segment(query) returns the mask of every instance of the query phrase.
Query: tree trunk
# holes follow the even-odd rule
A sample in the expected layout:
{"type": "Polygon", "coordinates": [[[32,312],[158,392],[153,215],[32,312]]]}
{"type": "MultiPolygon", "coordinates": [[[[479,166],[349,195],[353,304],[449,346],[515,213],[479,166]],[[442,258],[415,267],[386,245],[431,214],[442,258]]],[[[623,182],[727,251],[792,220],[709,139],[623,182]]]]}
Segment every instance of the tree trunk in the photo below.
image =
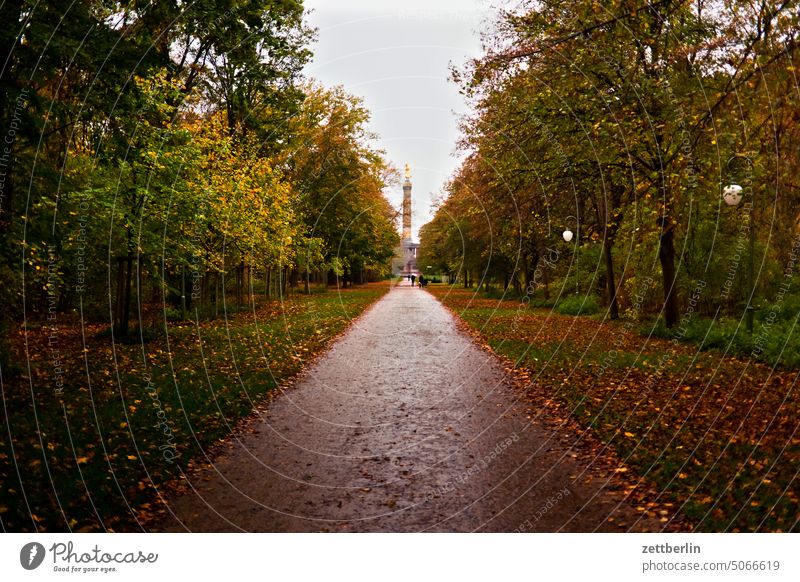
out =
{"type": "Polygon", "coordinates": [[[244,262],[241,262],[237,267],[237,304],[239,308],[242,308],[244,301],[244,273],[245,269],[244,262]]]}
{"type": "Polygon", "coordinates": [[[673,327],[678,321],[678,310],[676,280],[674,239],[674,229],[672,223],[667,217],[660,219],[661,231],[659,241],[659,259],[661,264],[663,276],[664,306],[665,323],[668,328],[673,327]]]}
{"type": "Polygon", "coordinates": [[[610,316],[612,320],[619,319],[619,313],[617,297],[617,291],[613,266],[612,253],[613,241],[608,235],[604,241],[604,252],[607,276],[606,278],[610,311],[610,316]]]}
{"type": "Polygon", "coordinates": [[[186,319],[187,306],[186,295],[185,265],[181,265],[181,318],[182,320],[186,319]]]}
{"type": "Polygon", "coordinates": [[[198,304],[201,308],[205,307],[208,302],[209,292],[209,274],[208,270],[204,270],[200,286],[200,296],[198,299],[198,304]]]}
{"type": "Polygon", "coordinates": [[[220,284],[219,286],[221,274],[222,273],[218,272],[215,275],[215,281],[214,304],[214,318],[218,318],[219,308],[219,290],[220,284]]]}
{"type": "Polygon", "coordinates": [[[546,260],[542,260],[542,271],[544,286],[544,296],[545,300],[549,300],[550,296],[549,291],[549,271],[546,260]]]}
{"type": "Polygon", "coordinates": [[[536,290],[535,288],[538,283],[536,280],[536,267],[539,262],[539,257],[538,252],[532,252],[531,254],[523,253],[522,260],[523,258],[523,266],[524,278],[525,292],[533,294],[536,290]]]}
{"type": "Polygon", "coordinates": [[[129,255],[123,259],[126,266],[124,280],[124,295],[122,307],[122,315],[118,332],[120,336],[124,338],[127,337],[129,331],[130,309],[132,291],[133,275],[132,261],[133,257],[129,255]]]}
{"type": "Polygon", "coordinates": [[[253,301],[252,284],[251,280],[252,274],[252,265],[245,266],[244,279],[245,293],[247,304],[250,305],[253,301]]]}
{"type": "Polygon", "coordinates": [[[117,264],[118,262],[117,272],[116,295],[115,306],[113,314],[113,324],[115,332],[120,333],[121,331],[121,324],[123,316],[124,291],[125,283],[125,257],[117,257],[117,264]]]}
{"type": "Polygon", "coordinates": [[[530,282],[529,266],[527,255],[528,254],[522,253],[521,261],[522,263],[521,268],[522,266],[521,274],[522,280],[520,286],[525,288],[525,292],[527,295],[530,282]]]}

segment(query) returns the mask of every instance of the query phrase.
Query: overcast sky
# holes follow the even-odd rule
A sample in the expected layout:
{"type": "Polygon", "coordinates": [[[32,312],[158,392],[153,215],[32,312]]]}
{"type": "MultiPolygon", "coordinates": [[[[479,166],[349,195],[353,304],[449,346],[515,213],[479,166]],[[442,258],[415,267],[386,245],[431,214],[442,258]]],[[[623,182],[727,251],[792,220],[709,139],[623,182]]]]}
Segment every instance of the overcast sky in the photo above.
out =
{"type": "MultiPolygon", "coordinates": [[[[382,0],[305,0],[305,7],[313,10],[308,22],[319,29],[314,61],[307,67],[306,72],[326,86],[343,85],[347,91],[360,97],[372,114],[371,129],[379,135],[378,147],[385,150],[389,161],[401,170],[406,162],[412,166],[413,231],[416,239],[420,226],[431,218],[431,202],[442,193],[442,186],[459,163],[454,156],[457,138],[457,114],[465,112],[465,105],[454,84],[449,81],[449,64],[463,64],[470,57],[480,54],[479,28],[489,12],[487,0],[408,0],[393,2],[382,0]]],[[[399,209],[403,192],[399,185],[386,193],[392,203],[399,209]]]]}

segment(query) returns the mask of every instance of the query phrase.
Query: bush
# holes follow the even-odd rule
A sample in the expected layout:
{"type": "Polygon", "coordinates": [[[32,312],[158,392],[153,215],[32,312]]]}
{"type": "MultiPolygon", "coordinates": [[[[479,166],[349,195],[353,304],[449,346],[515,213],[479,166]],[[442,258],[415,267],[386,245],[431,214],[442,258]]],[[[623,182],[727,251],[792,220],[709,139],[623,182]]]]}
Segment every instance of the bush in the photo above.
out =
{"type": "Polygon", "coordinates": [[[172,322],[182,321],[183,319],[180,309],[175,308],[171,307],[166,307],[163,311],[163,316],[167,321],[172,322]]]}
{"type": "Polygon", "coordinates": [[[570,295],[557,303],[555,307],[555,311],[561,314],[568,315],[591,315],[599,313],[601,309],[599,299],[594,295],[570,295]]]}
{"type": "Polygon", "coordinates": [[[755,359],[769,364],[787,368],[800,367],[800,330],[794,323],[800,311],[795,311],[797,302],[796,298],[790,296],[780,309],[775,309],[774,316],[770,320],[770,309],[764,308],[757,310],[752,338],[746,329],[745,321],[738,318],[722,317],[716,319],[693,317],[685,324],[679,324],[671,329],[666,328],[662,318],[654,324],[642,325],[638,331],[643,335],[699,344],[700,349],[718,349],[732,356],[755,359]]]}
{"type": "Polygon", "coordinates": [[[487,299],[510,300],[518,300],[519,298],[513,287],[509,287],[508,289],[504,290],[501,285],[497,287],[491,287],[488,291],[484,291],[483,294],[487,299]]]}

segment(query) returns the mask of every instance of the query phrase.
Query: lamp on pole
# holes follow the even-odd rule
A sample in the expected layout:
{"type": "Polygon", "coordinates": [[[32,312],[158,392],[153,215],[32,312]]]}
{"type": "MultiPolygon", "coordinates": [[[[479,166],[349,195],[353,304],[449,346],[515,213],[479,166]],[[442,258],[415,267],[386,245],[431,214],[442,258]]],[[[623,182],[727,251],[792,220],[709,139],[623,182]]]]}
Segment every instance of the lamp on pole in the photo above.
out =
{"type": "MultiPolygon", "coordinates": [[[[749,175],[744,183],[749,187],[751,199],[749,223],[749,254],[748,277],[749,296],[746,307],[746,323],[747,331],[752,335],[754,322],[754,309],[753,304],[755,297],[754,261],[755,255],[755,229],[754,225],[755,207],[755,192],[752,186],[752,176],[753,162],[748,156],[741,154],[735,154],[727,161],[726,168],[730,172],[732,163],[737,159],[747,163],[749,175]]],[[[744,188],[735,182],[723,187],[723,198],[726,204],[733,207],[738,206],[742,200],[744,188]]]]}
{"type": "MultiPolygon", "coordinates": [[[[580,242],[579,237],[576,237],[575,252],[575,261],[576,295],[579,295],[579,273],[578,269],[579,265],[578,261],[579,255],[579,244],[580,242]]],[[[568,227],[562,233],[563,240],[568,243],[572,241],[574,234],[568,227]]],[[[575,220],[577,232],[579,225],[577,217],[570,215],[567,220],[571,218],[575,220]]]]}

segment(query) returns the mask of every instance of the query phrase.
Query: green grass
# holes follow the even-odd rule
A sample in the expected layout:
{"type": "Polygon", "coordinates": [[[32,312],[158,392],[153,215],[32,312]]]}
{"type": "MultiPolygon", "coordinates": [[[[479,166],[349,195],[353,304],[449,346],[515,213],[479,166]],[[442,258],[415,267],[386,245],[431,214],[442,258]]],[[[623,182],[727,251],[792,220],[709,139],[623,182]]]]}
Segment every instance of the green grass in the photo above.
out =
{"type": "MultiPolygon", "coordinates": [[[[229,318],[212,321],[168,323],[167,332],[141,345],[111,344],[110,337],[102,333],[102,326],[87,331],[88,379],[79,326],[57,330],[64,371],[63,394],[54,391],[53,369],[48,361],[47,328],[28,333],[32,381],[23,376],[3,386],[3,433],[0,439],[0,523],[5,531],[133,531],[141,529],[136,520],[157,509],[156,486],[176,477],[189,461],[220,440],[274,388],[295,374],[354,318],[389,289],[388,284],[380,284],[266,303],[254,311],[243,310],[229,318]]],[[[25,368],[20,334],[12,338],[20,364],[25,368]]]]}

